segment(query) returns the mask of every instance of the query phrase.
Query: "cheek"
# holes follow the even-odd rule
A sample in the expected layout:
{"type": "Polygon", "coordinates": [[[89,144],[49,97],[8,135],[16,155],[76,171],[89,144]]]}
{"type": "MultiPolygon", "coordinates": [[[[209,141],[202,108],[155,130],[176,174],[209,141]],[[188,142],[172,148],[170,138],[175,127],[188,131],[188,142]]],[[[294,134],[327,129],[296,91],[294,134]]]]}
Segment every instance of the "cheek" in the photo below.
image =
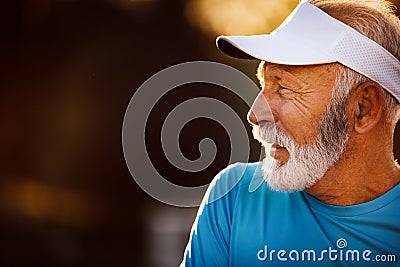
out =
{"type": "Polygon", "coordinates": [[[278,118],[277,123],[277,127],[293,138],[297,143],[302,144],[308,144],[314,142],[319,132],[320,122],[322,118],[323,110],[317,113],[315,109],[301,105],[300,105],[294,101],[286,102],[281,104],[278,110],[277,114],[278,118]]]}

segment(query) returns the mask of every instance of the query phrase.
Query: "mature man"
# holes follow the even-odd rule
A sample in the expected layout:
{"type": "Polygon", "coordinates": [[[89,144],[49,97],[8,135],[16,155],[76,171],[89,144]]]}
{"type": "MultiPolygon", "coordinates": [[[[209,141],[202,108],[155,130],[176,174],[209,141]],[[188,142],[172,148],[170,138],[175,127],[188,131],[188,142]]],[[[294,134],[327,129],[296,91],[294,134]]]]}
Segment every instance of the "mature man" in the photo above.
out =
{"type": "Polygon", "coordinates": [[[263,163],[235,164],[222,171],[210,185],[193,227],[182,266],[322,266],[400,266],[400,167],[395,163],[392,151],[394,128],[400,117],[400,23],[384,0],[357,1],[341,0],[302,1],[281,26],[270,35],[248,36],[221,36],[216,43],[225,54],[241,58],[254,58],[262,60],[258,72],[262,88],[247,116],[254,128],[255,137],[265,146],[272,148],[263,163]],[[261,176],[266,182],[257,187],[261,176]]]}

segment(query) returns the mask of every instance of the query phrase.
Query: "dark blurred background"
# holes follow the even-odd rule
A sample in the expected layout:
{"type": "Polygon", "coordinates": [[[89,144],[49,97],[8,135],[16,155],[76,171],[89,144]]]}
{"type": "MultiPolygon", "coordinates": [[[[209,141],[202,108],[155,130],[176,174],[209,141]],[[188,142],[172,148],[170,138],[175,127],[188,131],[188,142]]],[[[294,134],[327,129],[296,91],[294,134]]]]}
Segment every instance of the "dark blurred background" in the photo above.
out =
{"type": "MultiPolygon", "coordinates": [[[[136,89],[153,74],[169,66],[187,61],[208,60],[225,63],[236,67],[254,79],[257,63],[231,59],[220,54],[215,47],[215,37],[220,34],[248,34],[269,32],[278,25],[298,2],[294,0],[167,0],[17,0],[1,2],[0,7],[0,250],[0,266],[178,266],[197,208],[179,208],[160,203],[144,193],[132,178],[125,164],[121,142],[122,123],[125,110],[136,89]]],[[[189,158],[198,158],[198,142],[204,137],[213,137],[219,148],[216,160],[210,167],[199,173],[185,173],[174,168],[165,159],[159,142],[161,125],[169,111],[181,101],[198,96],[207,96],[219,99],[233,107],[244,122],[248,107],[236,96],[217,86],[193,84],[178,88],[163,98],[151,116],[153,129],[148,135],[150,156],[159,172],[175,184],[196,185],[207,184],[217,172],[229,163],[229,146],[227,134],[216,123],[199,119],[182,132],[182,151],[189,158]]],[[[259,145],[252,140],[249,160],[256,161],[259,157],[259,145]]],[[[398,139],[394,153],[400,154],[398,139]]]]}

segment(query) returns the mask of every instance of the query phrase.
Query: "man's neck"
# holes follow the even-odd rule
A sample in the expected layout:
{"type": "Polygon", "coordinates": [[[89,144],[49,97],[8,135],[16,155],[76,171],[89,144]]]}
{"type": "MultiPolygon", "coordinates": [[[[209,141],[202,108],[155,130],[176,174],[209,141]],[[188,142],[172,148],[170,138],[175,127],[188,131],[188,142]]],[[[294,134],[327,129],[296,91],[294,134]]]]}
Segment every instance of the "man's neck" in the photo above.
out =
{"type": "Polygon", "coordinates": [[[387,146],[381,147],[377,145],[375,150],[370,148],[358,150],[358,153],[354,153],[354,149],[346,149],[340,160],[326,172],[326,174],[314,185],[306,190],[307,193],[328,204],[343,206],[354,205],[370,201],[382,195],[398,184],[400,183],[400,169],[394,161],[391,151],[386,150],[387,146]]]}

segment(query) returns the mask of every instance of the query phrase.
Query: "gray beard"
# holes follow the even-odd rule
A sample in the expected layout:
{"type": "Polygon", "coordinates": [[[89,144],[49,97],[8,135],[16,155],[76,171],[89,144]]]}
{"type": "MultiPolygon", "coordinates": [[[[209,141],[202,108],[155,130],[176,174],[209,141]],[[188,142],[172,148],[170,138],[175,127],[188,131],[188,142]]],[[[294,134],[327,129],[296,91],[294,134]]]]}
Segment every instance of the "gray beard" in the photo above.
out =
{"type": "Polygon", "coordinates": [[[288,162],[284,164],[278,160],[272,159],[268,152],[266,155],[262,168],[264,178],[270,188],[276,191],[300,191],[309,188],[322,178],[328,169],[338,161],[344,151],[348,141],[348,122],[346,116],[346,99],[339,99],[332,104],[323,117],[317,138],[313,143],[304,145],[297,144],[291,137],[280,131],[277,131],[274,125],[264,125],[259,127],[258,131],[254,131],[255,138],[260,141],[268,151],[271,142],[282,145],[287,149],[290,154],[288,162]]]}

